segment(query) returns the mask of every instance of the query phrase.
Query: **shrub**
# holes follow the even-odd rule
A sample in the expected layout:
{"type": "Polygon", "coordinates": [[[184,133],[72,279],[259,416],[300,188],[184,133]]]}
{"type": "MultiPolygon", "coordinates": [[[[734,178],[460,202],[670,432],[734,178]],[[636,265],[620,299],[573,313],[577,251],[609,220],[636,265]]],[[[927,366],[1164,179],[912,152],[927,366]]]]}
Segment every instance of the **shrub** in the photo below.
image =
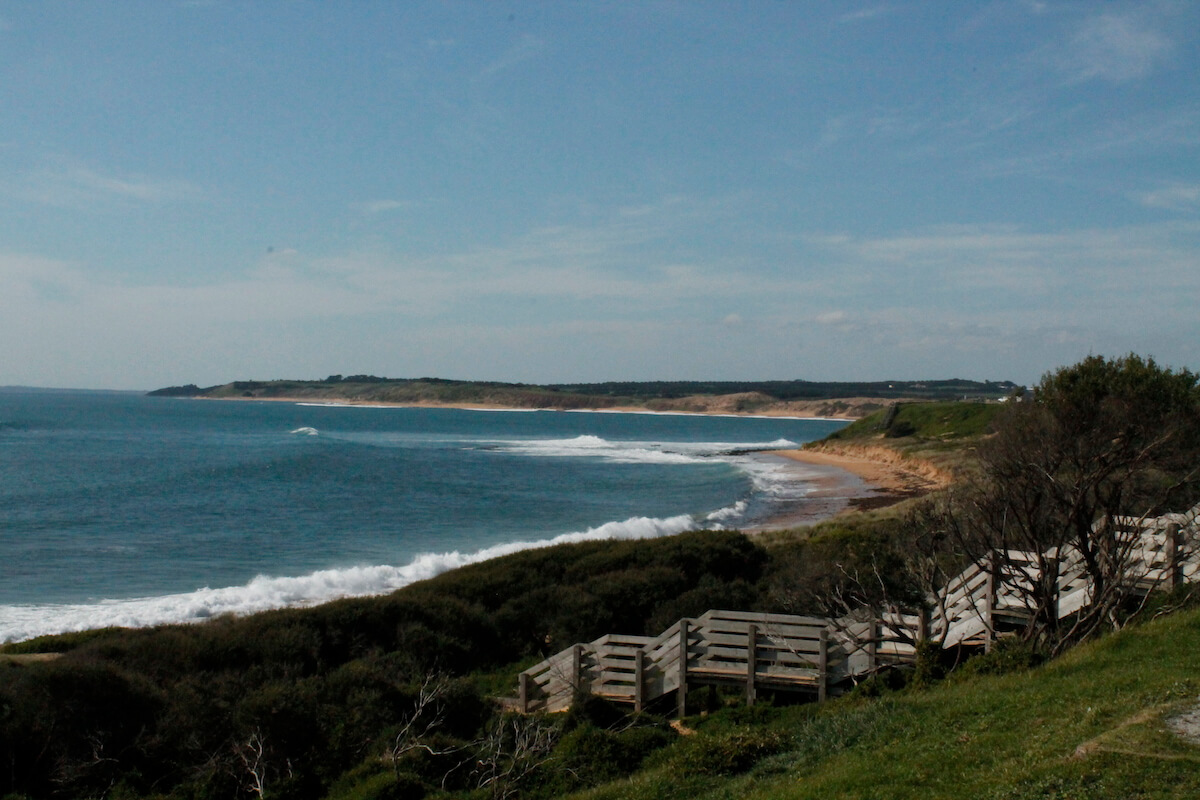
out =
{"type": "Polygon", "coordinates": [[[1027,670],[1043,662],[1045,657],[1031,644],[1014,637],[1005,637],[996,641],[989,652],[970,658],[955,673],[962,675],[1000,675],[1027,670]]]}
{"type": "Polygon", "coordinates": [[[712,734],[701,733],[688,737],[675,747],[661,753],[663,757],[654,759],[655,763],[695,774],[712,775],[732,775],[747,771],[763,758],[784,751],[789,745],[788,737],[777,731],[744,727],[712,734]]]}

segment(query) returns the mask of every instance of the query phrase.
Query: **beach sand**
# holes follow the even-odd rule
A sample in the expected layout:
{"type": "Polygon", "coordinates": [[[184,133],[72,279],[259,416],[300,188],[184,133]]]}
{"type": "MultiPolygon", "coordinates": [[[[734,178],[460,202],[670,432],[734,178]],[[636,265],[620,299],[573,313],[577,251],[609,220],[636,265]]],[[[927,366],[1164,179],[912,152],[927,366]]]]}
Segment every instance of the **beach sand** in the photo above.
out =
{"type": "Polygon", "coordinates": [[[805,465],[796,476],[814,487],[802,500],[792,504],[767,520],[751,528],[746,532],[762,532],[811,525],[847,512],[883,508],[946,486],[949,479],[920,465],[898,464],[894,453],[871,450],[858,451],[782,450],[763,454],[805,465]]]}

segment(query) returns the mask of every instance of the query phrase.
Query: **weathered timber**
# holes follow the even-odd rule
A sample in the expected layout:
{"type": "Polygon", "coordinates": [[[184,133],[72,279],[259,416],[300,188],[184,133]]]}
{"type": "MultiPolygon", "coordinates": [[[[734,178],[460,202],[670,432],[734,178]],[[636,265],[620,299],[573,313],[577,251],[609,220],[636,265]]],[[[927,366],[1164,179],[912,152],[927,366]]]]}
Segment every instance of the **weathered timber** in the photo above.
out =
{"type": "MultiPolygon", "coordinates": [[[[885,613],[835,619],[757,612],[712,610],[695,619],[681,619],[657,637],[609,634],[588,644],[576,644],[520,674],[516,706],[525,712],[565,710],[579,692],[589,692],[642,709],[649,703],[674,691],[678,714],[685,715],[689,683],[743,685],[747,704],[756,702],[761,688],[807,692],[824,701],[837,683],[855,680],[884,666],[912,662],[918,642],[931,638],[945,647],[990,645],[1002,628],[1025,624],[1036,612],[1031,593],[1046,568],[1056,587],[1053,611],[1062,619],[1090,604],[1092,593],[1081,555],[1071,548],[1043,553],[999,550],[962,570],[913,614],[894,609],[885,613]]],[[[1127,579],[1138,593],[1200,580],[1199,504],[1189,511],[1152,518],[1123,518],[1095,525],[1115,524],[1124,550],[1127,579]]]]}

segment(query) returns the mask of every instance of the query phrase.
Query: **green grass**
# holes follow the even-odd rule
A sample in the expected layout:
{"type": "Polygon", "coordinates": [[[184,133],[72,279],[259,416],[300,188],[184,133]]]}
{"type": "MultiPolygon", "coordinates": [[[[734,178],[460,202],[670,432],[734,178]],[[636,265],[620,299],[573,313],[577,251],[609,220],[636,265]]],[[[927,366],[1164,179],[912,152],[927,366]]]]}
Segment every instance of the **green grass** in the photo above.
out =
{"type": "Polygon", "coordinates": [[[1200,795],[1200,746],[1182,741],[1167,731],[1163,719],[1197,703],[1200,689],[1200,610],[1170,616],[1079,648],[1043,667],[1002,676],[972,676],[946,682],[926,691],[896,693],[877,700],[846,698],[825,705],[780,709],[754,733],[754,742],[783,742],[774,748],[760,744],[761,758],[738,774],[715,777],[695,757],[719,758],[723,743],[734,744],[737,725],[720,718],[702,721],[696,734],[661,752],[654,767],[579,796],[594,800],[624,798],[759,798],[766,800],[814,798],[971,798],[1192,798],[1200,795]]]}
{"type": "Polygon", "coordinates": [[[827,441],[848,443],[882,439],[894,440],[897,445],[902,440],[950,441],[981,437],[986,434],[996,416],[1005,407],[996,403],[964,402],[929,402],[925,403],[903,403],[889,423],[889,409],[883,409],[859,420],[827,437],[827,441]]]}

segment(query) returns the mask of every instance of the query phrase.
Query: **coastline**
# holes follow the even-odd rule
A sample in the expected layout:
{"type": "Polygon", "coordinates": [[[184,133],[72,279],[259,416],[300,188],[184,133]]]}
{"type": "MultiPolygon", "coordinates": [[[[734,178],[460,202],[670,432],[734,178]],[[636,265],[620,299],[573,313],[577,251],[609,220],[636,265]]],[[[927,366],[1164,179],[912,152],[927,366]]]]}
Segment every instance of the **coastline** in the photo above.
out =
{"type": "MultiPolygon", "coordinates": [[[[870,399],[850,398],[839,400],[801,401],[782,401],[750,410],[744,410],[725,404],[710,404],[688,403],[673,407],[657,407],[632,405],[567,408],[536,406],[515,406],[510,404],[481,402],[403,401],[305,396],[196,396],[188,399],[219,401],[256,402],[279,402],[305,405],[339,407],[445,409],[518,412],[551,411],[566,413],[619,413],[712,416],[853,421],[863,416],[861,403],[870,399]]],[[[900,401],[888,400],[886,404],[900,401]]]]}
{"type": "Polygon", "coordinates": [[[746,533],[754,534],[816,524],[846,513],[884,508],[947,486],[950,480],[944,475],[917,465],[901,465],[896,458],[883,458],[879,448],[843,450],[795,449],[763,452],[768,455],[806,466],[804,472],[796,477],[813,487],[802,501],[780,511],[763,522],[745,529],[746,533]]]}
{"type": "MultiPolygon", "coordinates": [[[[793,479],[810,487],[801,501],[789,503],[762,521],[743,527],[743,533],[754,534],[811,525],[851,512],[884,508],[946,485],[950,482],[938,473],[930,476],[897,463],[898,455],[883,448],[848,450],[793,449],[761,452],[763,456],[805,466],[793,479]]],[[[813,402],[788,403],[771,409],[761,409],[754,413],[721,409],[658,410],[643,406],[619,406],[573,409],[518,407],[496,403],[464,403],[429,401],[408,401],[402,402],[356,399],[330,399],[306,397],[201,397],[195,399],[294,403],[301,405],[336,407],[445,409],[503,412],[555,411],[562,413],[594,413],[672,415],[851,421],[855,417],[818,415],[814,410],[826,405],[813,402]]]]}

